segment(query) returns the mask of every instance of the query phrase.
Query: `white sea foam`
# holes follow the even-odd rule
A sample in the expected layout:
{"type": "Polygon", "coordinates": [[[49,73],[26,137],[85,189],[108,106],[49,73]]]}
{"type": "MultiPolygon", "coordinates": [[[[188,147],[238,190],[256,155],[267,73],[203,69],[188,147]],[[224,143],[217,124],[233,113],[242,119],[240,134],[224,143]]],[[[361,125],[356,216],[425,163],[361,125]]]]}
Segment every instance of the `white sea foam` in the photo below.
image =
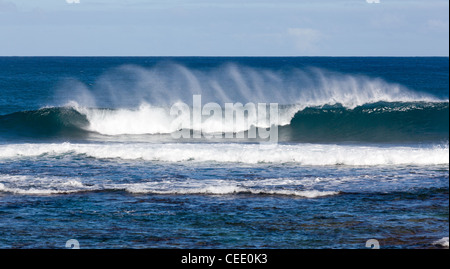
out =
{"type": "MultiPolygon", "coordinates": [[[[189,114],[176,116],[170,115],[170,108],[158,107],[143,103],[136,109],[117,109],[113,110],[88,108],[82,107],[72,101],[69,105],[85,116],[89,122],[87,129],[105,135],[140,134],[166,134],[176,132],[179,128],[176,122],[191,122],[189,114]]],[[[202,117],[201,124],[190,123],[190,129],[195,130],[200,130],[204,133],[230,133],[243,132],[249,130],[252,126],[257,127],[268,128],[269,119],[258,119],[258,110],[248,112],[241,124],[235,124],[234,118],[225,118],[225,111],[220,118],[207,114],[202,117]]],[[[295,107],[287,107],[279,110],[278,121],[275,123],[280,126],[289,124],[298,109],[295,107]]],[[[266,112],[266,118],[270,114],[266,112]]]]}
{"type": "Polygon", "coordinates": [[[243,194],[266,195],[278,195],[295,196],[307,198],[316,198],[324,196],[337,195],[339,191],[326,191],[313,189],[314,185],[305,187],[302,181],[298,180],[293,180],[279,179],[275,178],[262,180],[249,180],[244,182],[235,180],[209,179],[188,179],[178,180],[148,181],[144,178],[143,182],[125,183],[115,183],[109,180],[105,179],[100,182],[94,180],[88,184],[81,183],[81,179],[58,177],[41,177],[10,175],[0,175],[0,192],[5,192],[26,195],[47,195],[62,194],[91,191],[114,190],[120,190],[136,194],[153,194],[176,195],[196,194],[213,195],[243,194]]]}
{"type": "Polygon", "coordinates": [[[201,188],[178,189],[166,190],[149,189],[141,188],[137,186],[133,186],[125,189],[125,190],[132,193],[140,193],[163,194],[203,194],[220,195],[231,194],[244,193],[266,195],[277,195],[296,196],[308,198],[315,198],[325,196],[329,196],[338,194],[338,192],[330,191],[307,190],[303,191],[287,190],[279,190],[251,189],[235,186],[209,186],[201,188]]]}
{"type": "Polygon", "coordinates": [[[0,175],[0,192],[7,192],[16,194],[31,195],[45,195],[69,193],[73,193],[83,191],[87,191],[95,189],[95,187],[89,186],[84,185],[79,179],[70,179],[58,177],[38,177],[19,175],[0,175]]]}
{"type": "Polygon", "coordinates": [[[119,159],[170,162],[208,162],[231,163],[246,163],[250,164],[263,163],[295,163],[301,165],[358,165],[362,166],[385,165],[426,165],[449,164],[449,145],[430,147],[412,147],[400,146],[392,147],[348,145],[306,144],[281,144],[271,147],[265,147],[258,144],[210,143],[127,143],[93,144],[75,144],[71,143],[51,144],[40,143],[38,144],[16,144],[0,145],[0,159],[39,157],[49,157],[74,154],[103,159],[119,159]]]}
{"type": "Polygon", "coordinates": [[[142,104],[137,110],[125,109],[112,110],[98,109],[88,109],[77,106],[73,107],[86,116],[89,122],[88,130],[108,135],[131,134],[146,134],[169,133],[176,131],[170,124],[174,119],[170,115],[168,110],[157,107],[153,107],[147,104],[142,104]]]}
{"type": "Polygon", "coordinates": [[[305,188],[303,181],[278,178],[269,178],[271,179],[239,181],[234,180],[212,179],[193,180],[191,179],[181,181],[177,180],[167,180],[163,182],[151,182],[128,184],[109,186],[116,189],[123,189],[128,192],[135,193],[170,194],[207,194],[218,195],[243,193],[254,194],[279,195],[298,196],[300,197],[313,198],[338,194],[340,192],[334,191],[321,191],[312,189],[314,186],[308,186],[309,189],[304,190],[290,189],[286,189],[286,187],[292,188],[296,188],[300,187],[305,188]]]}
{"type": "Polygon", "coordinates": [[[443,238],[438,240],[434,242],[433,241],[433,245],[435,245],[440,246],[445,248],[449,248],[449,237],[443,237],[443,238]]]}

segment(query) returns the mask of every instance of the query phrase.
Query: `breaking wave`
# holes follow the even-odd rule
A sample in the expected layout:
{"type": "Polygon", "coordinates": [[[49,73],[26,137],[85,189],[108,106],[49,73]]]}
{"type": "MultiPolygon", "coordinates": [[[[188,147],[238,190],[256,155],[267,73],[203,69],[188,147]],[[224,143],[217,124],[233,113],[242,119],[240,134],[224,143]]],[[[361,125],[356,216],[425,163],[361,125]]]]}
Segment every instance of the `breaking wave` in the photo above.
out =
{"type": "Polygon", "coordinates": [[[110,143],[104,144],[94,143],[90,144],[56,143],[34,143],[30,144],[16,144],[0,145],[0,159],[7,159],[37,157],[55,157],[67,155],[83,155],[89,157],[101,159],[114,159],[137,160],[168,162],[207,162],[230,163],[246,163],[250,164],[263,163],[273,163],[277,164],[292,163],[303,165],[351,165],[364,166],[387,165],[430,165],[449,164],[449,151],[448,144],[437,146],[409,146],[392,146],[388,147],[378,146],[315,144],[280,144],[276,145],[232,143],[110,143]]]}

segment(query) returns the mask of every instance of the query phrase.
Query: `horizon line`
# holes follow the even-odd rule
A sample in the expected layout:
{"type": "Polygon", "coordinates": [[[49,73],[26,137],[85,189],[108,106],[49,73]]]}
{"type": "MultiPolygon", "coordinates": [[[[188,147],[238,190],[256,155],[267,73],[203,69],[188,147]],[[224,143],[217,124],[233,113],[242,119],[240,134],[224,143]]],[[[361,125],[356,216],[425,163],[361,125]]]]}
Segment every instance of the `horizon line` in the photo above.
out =
{"type": "Polygon", "coordinates": [[[252,57],[256,58],[257,57],[261,58],[265,57],[270,58],[268,57],[275,58],[283,58],[316,57],[325,57],[329,58],[334,57],[338,58],[339,57],[343,58],[346,57],[377,57],[404,58],[408,57],[410,58],[415,57],[419,58],[420,57],[438,57],[442,58],[445,57],[449,58],[449,55],[402,55],[398,56],[394,55],[359,55],[353,55],[326,56],[328,55],[322,56],[309,56],[303,55],[294,56],[266,55],[262,56],[230,55],[225,56],[221,55],[218,56],[212,55],[157,55],[100,55],[0,55],[0,57],[81,57],[127,57],[156,57],[154,58],[161,57],[159,58],[168,57],[195,57],[200,58],[221,57],[225,58],[240,57],[245,57],[249,58],[252,57]]]}

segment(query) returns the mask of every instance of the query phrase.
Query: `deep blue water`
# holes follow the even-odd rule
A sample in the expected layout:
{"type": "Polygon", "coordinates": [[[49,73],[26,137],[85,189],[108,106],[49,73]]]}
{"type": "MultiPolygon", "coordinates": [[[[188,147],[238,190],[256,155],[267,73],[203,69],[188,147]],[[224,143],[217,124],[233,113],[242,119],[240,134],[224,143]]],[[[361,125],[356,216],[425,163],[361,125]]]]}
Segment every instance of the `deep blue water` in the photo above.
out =
{"type": "Polygon", "coordinates": [[[449,182],[449,57],[384,58],[380,57],[123,57],[0,57],[0,248],[64,248],[67,240],[76,238],[82,248],[364,248],[368,239],[378,239],[381,248],[437,248],[448,242],[449,182]],[[168,110],[175,104],[193,105],[194,96],[201,96],[202,106],[211,101],[223,108],[225,103],[260,104],[276,103],[278,107],[277,144],[265,144],[263,138],[250,138],[253,129],[262,123],[251,119],[251,113],[242,114],[248,124],[240,131],[224,114],[216,119],[209,113],[203,116],[200,139],[193,136],[199,129],[194,124],[187,130],[190,137],[179,139],[173,135],[179,130],[168,110]]]}

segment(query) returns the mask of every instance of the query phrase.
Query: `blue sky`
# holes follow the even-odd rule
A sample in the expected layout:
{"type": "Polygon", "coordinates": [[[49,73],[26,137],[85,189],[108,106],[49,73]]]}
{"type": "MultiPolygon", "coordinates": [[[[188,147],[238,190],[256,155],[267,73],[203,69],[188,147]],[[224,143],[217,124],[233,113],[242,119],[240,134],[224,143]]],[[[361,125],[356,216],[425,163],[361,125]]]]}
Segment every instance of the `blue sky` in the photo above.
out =
{"type": "Polygon", "coordinates": [[[189,0],[78,0],[81,3],[68,3],[76,0],[0,0],[0,56],[46,56],[50,55],[85,56],[363,56],[449,56],[449,1],[439,0],[319,0],[272,0],[189,0]]]}

